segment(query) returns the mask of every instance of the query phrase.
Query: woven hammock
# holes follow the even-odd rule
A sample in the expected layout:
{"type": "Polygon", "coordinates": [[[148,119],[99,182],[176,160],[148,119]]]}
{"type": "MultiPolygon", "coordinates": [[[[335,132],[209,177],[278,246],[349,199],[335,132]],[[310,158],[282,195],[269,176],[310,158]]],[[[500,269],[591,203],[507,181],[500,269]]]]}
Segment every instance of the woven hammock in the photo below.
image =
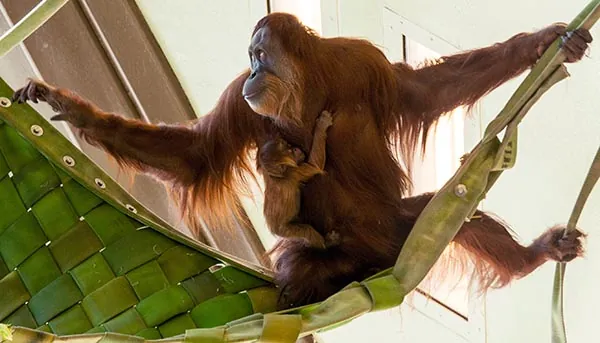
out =
{"type": "MultiPolygon", "coordinates": [[[[7,339],[17,342],[49,342],[54,341],[99,342],[161,341],[166,342],[294,342],[300,337],[338,326],[368,312],[391,308],[401,304],[405,296],[416,287],[504,169],[511,168],[515,160],[517,125],[539,97],[554,84],[567,76],[558,40],[547,51],[495,120],[490,123],[481,142],[475,147],[457,172],[429,203],[417,221],[394,267],[361,282],[354,282],[323,302],[274,313],[278,294],[270,272],[190,239],[177,231],[145,208],[64,137],[30,106],[11,104],[12,89],[0,78],[0,324],[0,341],[7,339]],[[506,128],[502,142],[496,136],[506,128]],[[440,243],[432,248],[431,241],[440,243]]],[[[600,14],[600,0],[595,0],[571,23],[570,28],[591,27],[600,14]]],[[[47,3],[65,4],[66,0],[48,0],[47,3]]],[[[8,40],[6,46],[15,46],[15,42],[8,40]]]]}
{"type": "Polygon", "coordinates": [[[174,229],[141,205],[70,142],[29,105],[10,104],[12,89],[0,78],[0,251],[0,322],[12,327],[0,326],[0,342],[3,328],[17,342],[47,342],[57,338],[68,341],[96,342],[108,337],[113,341],[139,341],[166,338],[173,342],[228,342],[251,341],[260,338],[264,341],[293,342],[300,336],[340,324],[379,307],[393,307],[402,302],[404,292],[389,292],[391,278],[350,285],[321,305],[316,304],[274,315],[278,294],[270,272],[190,239],[174,229]],[[381,295],[376,306],[369,293],[381,295]]]}

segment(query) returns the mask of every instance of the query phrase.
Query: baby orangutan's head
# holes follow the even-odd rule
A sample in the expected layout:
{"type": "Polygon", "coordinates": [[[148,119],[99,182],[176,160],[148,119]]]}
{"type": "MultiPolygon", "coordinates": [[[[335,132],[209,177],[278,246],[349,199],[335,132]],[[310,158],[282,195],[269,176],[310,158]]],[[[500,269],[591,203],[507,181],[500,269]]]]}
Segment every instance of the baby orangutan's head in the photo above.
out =
{"type": "Polygon", "coordinates": [[[293,147],[280,137],[267,142],[261,146],[258,152],[258,167],[272,177],[282,178],[286,176],[286,173],[289,168],[295,168],[305,160],[305,156],[301,149],[293,147]]]}

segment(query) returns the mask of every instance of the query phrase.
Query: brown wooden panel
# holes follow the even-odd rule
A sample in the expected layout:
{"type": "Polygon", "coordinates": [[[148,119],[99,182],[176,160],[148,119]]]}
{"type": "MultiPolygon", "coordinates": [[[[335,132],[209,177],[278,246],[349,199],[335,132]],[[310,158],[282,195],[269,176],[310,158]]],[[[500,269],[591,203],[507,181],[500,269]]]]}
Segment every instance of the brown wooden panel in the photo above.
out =
{"type": "Polygon", "coordinates": [[[110,52],[109,58],[116,60],[120,68],[131,93],[136,99],[149,120],[153,122],[180,122],[196,118],[187,98],[161,50],[134,1],[100,1],[80,0],[82,7],[90,22],[96,30],[100,40],[106,44],[105,49],[110,52]]]}
{"type": "MultiPolygon", "coordinates": [[[[105,110],[114,111],[129,117],[139,117],[120,82],[90,26],[77,1],[70,1],[54,16],[32,35],[25,40],[25,44],[45,80],[77,91],[91,100],[105,110]]],[[[22,17],[40,1],[37,0],[3,0],[4,5],[11,19],[15,22],[22,17]]]]}

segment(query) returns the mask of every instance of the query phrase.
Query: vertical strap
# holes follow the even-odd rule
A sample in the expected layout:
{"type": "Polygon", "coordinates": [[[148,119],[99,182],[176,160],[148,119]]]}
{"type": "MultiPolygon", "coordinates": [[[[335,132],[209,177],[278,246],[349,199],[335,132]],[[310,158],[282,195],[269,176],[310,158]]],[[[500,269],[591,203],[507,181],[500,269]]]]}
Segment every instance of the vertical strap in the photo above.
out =
{"type": "MultiPolygon", "coordinates": [[[[563,303],[563,287],[566,264],[558,262],[556,266],[553,289],[552,304],[552,316],[551,320],[552,336],[552,343],[566,343],[566,330],[564,322],[563,303]]],[[[575,229],[578,220],[586,202],[594,187],[600,177],[600,148],[599,148],[593,161],[589,171],[570,216],[565,233],[575,229]]]]}

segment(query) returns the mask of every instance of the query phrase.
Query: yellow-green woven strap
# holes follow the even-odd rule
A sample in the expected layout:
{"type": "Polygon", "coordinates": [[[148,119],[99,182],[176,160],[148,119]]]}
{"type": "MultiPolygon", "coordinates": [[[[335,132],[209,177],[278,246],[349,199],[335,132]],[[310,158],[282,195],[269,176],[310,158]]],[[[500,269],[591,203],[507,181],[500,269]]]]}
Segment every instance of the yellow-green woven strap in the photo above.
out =
{"type": "MultiPolygon", "coordinates": [[[[566,263],[556,263],[555,274],[553,287],[551,329],[552,327],[552,343],[566,343],[566,330],[564,322],[563,301],[563,292],[564,276],[566,267],[566,263]]],[[[569,219],[566,231],[574,230],[578,220],[588,198],[597,182],[600,177],[600,148],[599,148],[593,161],[587,176],[580,192],[569,219]]]]}
{"type": "Polygon", "coordinates": [[[257,342],[261,343],[293,343],[297,341],[302,328],[302,317],[299,315],[289,315],[269,314],[264,316],[263,323],[263,330],[260,338],[257,342]]]}
{"type": "Polygon", "coordinates": [[[10,328],[8,325],[0,323],[0,342],[7,341],[12,341],[12,333],[10,328]]]}
{"type": "Polygon", "coordinates": [[[185,334],[184,341],[186,343],[221,343],[225,341],[225,327],[220,327],[216,328],[199,330],[187,330],[185,334]]]}

